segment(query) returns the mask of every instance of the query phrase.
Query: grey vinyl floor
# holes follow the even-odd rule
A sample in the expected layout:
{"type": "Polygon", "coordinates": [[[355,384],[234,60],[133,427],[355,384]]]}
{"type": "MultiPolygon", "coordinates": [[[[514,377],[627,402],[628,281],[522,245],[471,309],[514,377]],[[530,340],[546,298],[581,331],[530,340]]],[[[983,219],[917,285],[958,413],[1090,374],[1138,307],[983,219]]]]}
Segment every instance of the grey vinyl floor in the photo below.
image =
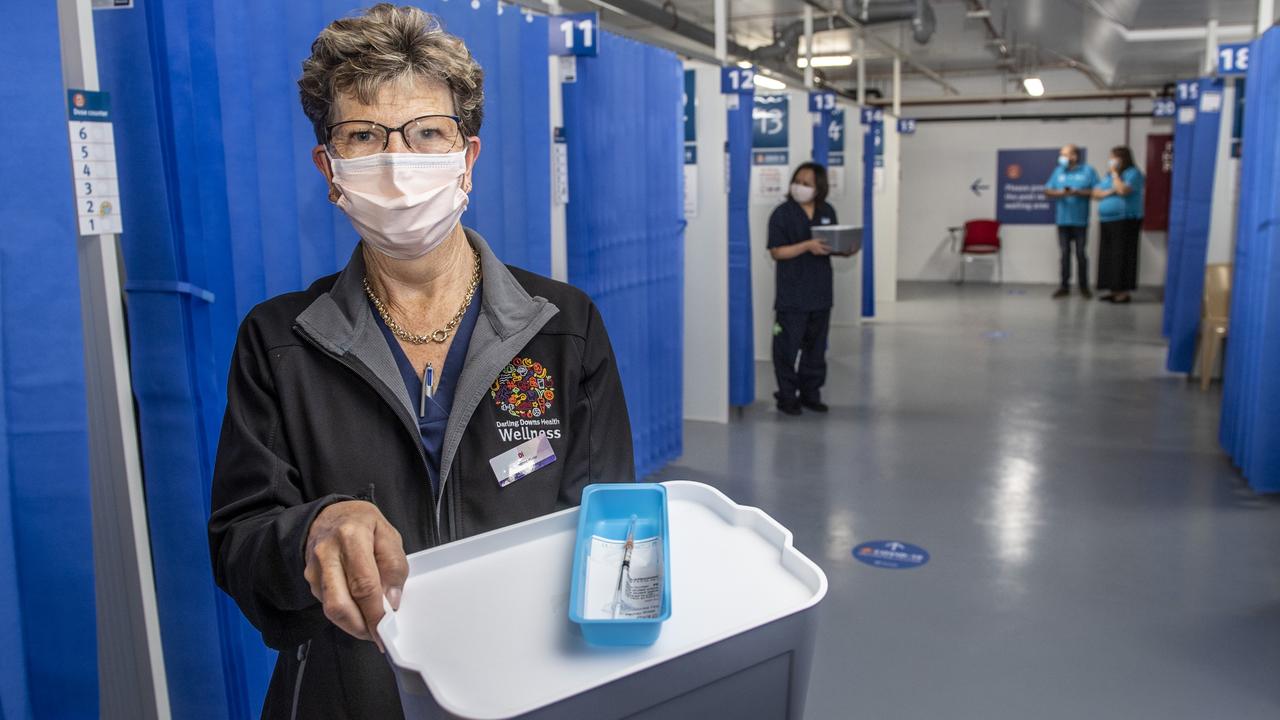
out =
{"type": "MultiPolygon", "coordinates": [[[[798,548],[823,566],[831,585],[820,611],[820,630],[806,716],[811,720],[854,718],[1280,718],[1280,500],[1252,494],[1217,445],[1219,386],[1206,393],[1165,371],[1158,302],[1115,306],[1079,299],[1051,301],[1048,287],[903,285],[900,302],[883,306],[875,323],[832,329],[825,415],[782,416],[760,401],[727,424],[687,422],[683,457],[659,473],[658,480],[689,479],[714,484],[740,503],[759,506],[794,531],[798,548]],[[928,565],[908,570],[882,570],[855,562],[851,549],[859,542],[886,539],[915,543],[932,553],[928,565]]],[[[756,365],[761,399],[774,389],[770,364],[756,365]]]]}

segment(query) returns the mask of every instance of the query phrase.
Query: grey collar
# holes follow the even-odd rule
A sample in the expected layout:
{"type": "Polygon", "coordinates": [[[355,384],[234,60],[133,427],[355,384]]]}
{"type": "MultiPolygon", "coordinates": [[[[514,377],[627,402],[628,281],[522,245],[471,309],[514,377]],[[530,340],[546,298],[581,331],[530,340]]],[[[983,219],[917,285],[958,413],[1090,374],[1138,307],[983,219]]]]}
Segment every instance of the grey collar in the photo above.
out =
{"type": "MultiPolygon", "coordinates": [[[[357,244],[349,261],[330,290],[313,301],[295,320],[299,329],[325,350],[338,357],[352,355],[365,364],[386,387],[399,398],[408,417],[413,418],[412,405],[394,358],[379,329],[362,286],[366,270],[361,244],[357,244]]],[[[467,240],[480,254],[483,279],[481,294],[481,314],[499,340],[504,341],[526,329],[549,308],[553,316],[557,309],[545,298],[530,296],[493,252],[480,234],[464,227],[467,240]]]]}

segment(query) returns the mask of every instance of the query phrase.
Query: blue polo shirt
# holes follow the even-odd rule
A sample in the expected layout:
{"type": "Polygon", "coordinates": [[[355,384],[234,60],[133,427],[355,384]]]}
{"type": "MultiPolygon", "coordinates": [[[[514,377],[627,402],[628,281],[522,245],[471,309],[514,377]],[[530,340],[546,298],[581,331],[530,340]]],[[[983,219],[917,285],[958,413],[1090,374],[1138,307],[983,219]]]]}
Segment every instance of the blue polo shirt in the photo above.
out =
{"type": "Polygon", "coordinates": [[[442,446],[455,392],[479,312],[483,290],[478,286],[468,307],[458,325],[442,368],[434,368],[435,388],[432,397],[426,398],[425,413],[418,413],[423,379],[416,372],[396,337],[382,319],[370,301],[369,304],[400,371],[414,411],[427,459],[428,475],[434,495],[438,497],[442,446]]]}
{"type": "MultiPolygon", "coordinates": [[[[1098,204],[1099,218],[1101,222],[1110,222],[1128,219],[1141,219],[1143,213],[1142,208],[1142,195],[1144,180],[1142,173],[1135,167],[1129,167],[1121,173],[1121,178],[1130,189],[1129,195],[1123,195],[1114,194],[1101,199],[1098,204]]],[[[1097,185],[1097,189],[1108,190],[1112,189],[1114,184],[1111,173],[1107,173],[1097,185]]]]}
{"type": "MultiPolygon", "coordinates": [[[[1057,167],[1045,185],[1046,189],[1064,190],[1091,189],[1099,182],[1099,177],[1091,166],[1080,164],[1069,167],[1057,167]]],[[[1061,226],[1088,226],[1090,199],[1084,196],[1068,196],[1056,199],[1056,225],[1061,226]]]]}

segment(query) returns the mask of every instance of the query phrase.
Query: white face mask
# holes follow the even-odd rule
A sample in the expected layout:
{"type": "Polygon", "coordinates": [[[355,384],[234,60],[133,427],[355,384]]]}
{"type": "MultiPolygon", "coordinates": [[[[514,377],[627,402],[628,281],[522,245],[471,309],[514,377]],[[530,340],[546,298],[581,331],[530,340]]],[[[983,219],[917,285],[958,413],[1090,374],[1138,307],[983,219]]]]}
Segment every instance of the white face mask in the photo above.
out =
{"type": "Polygon", "coordinates": [[[810,202],[814,199],[816,192],[815,188],[797,183],[790,184],[790,195],[795,201],[802,204],[810,202]]]}
{"type": "Polygon", "coordinates": [[[458,182],[466,173],[466,150],[454,153],[435,155],[412,153],[382,153],[354,159],[330,158],[333,171],[333,183],[342,193],[336,204],[343,210],[362,239],[374,248],[391,257],[406,260],[421,257],[442,243],[451,233],[468,204],[468,197],[458,182]]]}
{"type": "Polygon", "coordinates": [[[1113,157],[1108,160],[1109,167],[1113,169],[1118,168],[1119,164],[1119,160],[1113,157]]]}

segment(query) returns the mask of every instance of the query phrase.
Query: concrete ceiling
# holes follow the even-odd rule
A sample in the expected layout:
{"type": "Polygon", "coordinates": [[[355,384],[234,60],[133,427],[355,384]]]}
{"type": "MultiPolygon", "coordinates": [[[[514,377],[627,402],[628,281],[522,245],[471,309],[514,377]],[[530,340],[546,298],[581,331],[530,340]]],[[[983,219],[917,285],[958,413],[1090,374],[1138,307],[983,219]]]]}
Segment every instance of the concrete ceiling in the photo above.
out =
{"type": "MultiPolygon", "coordinates": [[[[1021,73],[1067,67],[1080,71],[1097,88],[1116,89],[1157,87],[1176,79],[1197,75],[1205,53],[1205,39],[1138,41],[1132,32],[1174,28],[1203,28],[1213,19],[1221,26],[1252,26],[1256,23],[1257,0],[931,0],[937,19],[937,32],[926,46],[915,43],[905,22],[875,27],[870,31],[908,53],[912,60],[944,76],[1003,75],[1016,79],[1021,73]],[[990,11],[989,23],[969,14],[978,7],[990,11]]],[[[800,0],[728,0],[730,40],[748,49],[772,44],[775,31],[802,18],[805,3],[800,0]]],[[[706,56],[710,49],[646,20],[612,11],[608,0],[561,0],[565,10],[599,9],[608,25],[620,31],[706,56]]],[[[661,10],[677,26],[693,25],[710,31],[714,24],[712,0],[642,0],[661,10]]],[[[838,54],[853,50],[854,34],[850,29],[820,33],[815,40],[816,52],[838,54]]],[[[889,55],[868,42],[868,84],[883,85],[892,70],[889,55]]],[[[825,77],[836,86],[850,87],[856,80],[853,67],[824,69],[825,77]]],[[[826,14],[815,9],[815,27],[822,28],[826,14]]],[[[816,0],[817,5],[834,9],[839,0],[816,0]]],[[[1222,41],[1249,39],[1223,36],[1222,41]]],[[[908,77],[914,72],[908,65],[903,68],[908,77]]]]}

